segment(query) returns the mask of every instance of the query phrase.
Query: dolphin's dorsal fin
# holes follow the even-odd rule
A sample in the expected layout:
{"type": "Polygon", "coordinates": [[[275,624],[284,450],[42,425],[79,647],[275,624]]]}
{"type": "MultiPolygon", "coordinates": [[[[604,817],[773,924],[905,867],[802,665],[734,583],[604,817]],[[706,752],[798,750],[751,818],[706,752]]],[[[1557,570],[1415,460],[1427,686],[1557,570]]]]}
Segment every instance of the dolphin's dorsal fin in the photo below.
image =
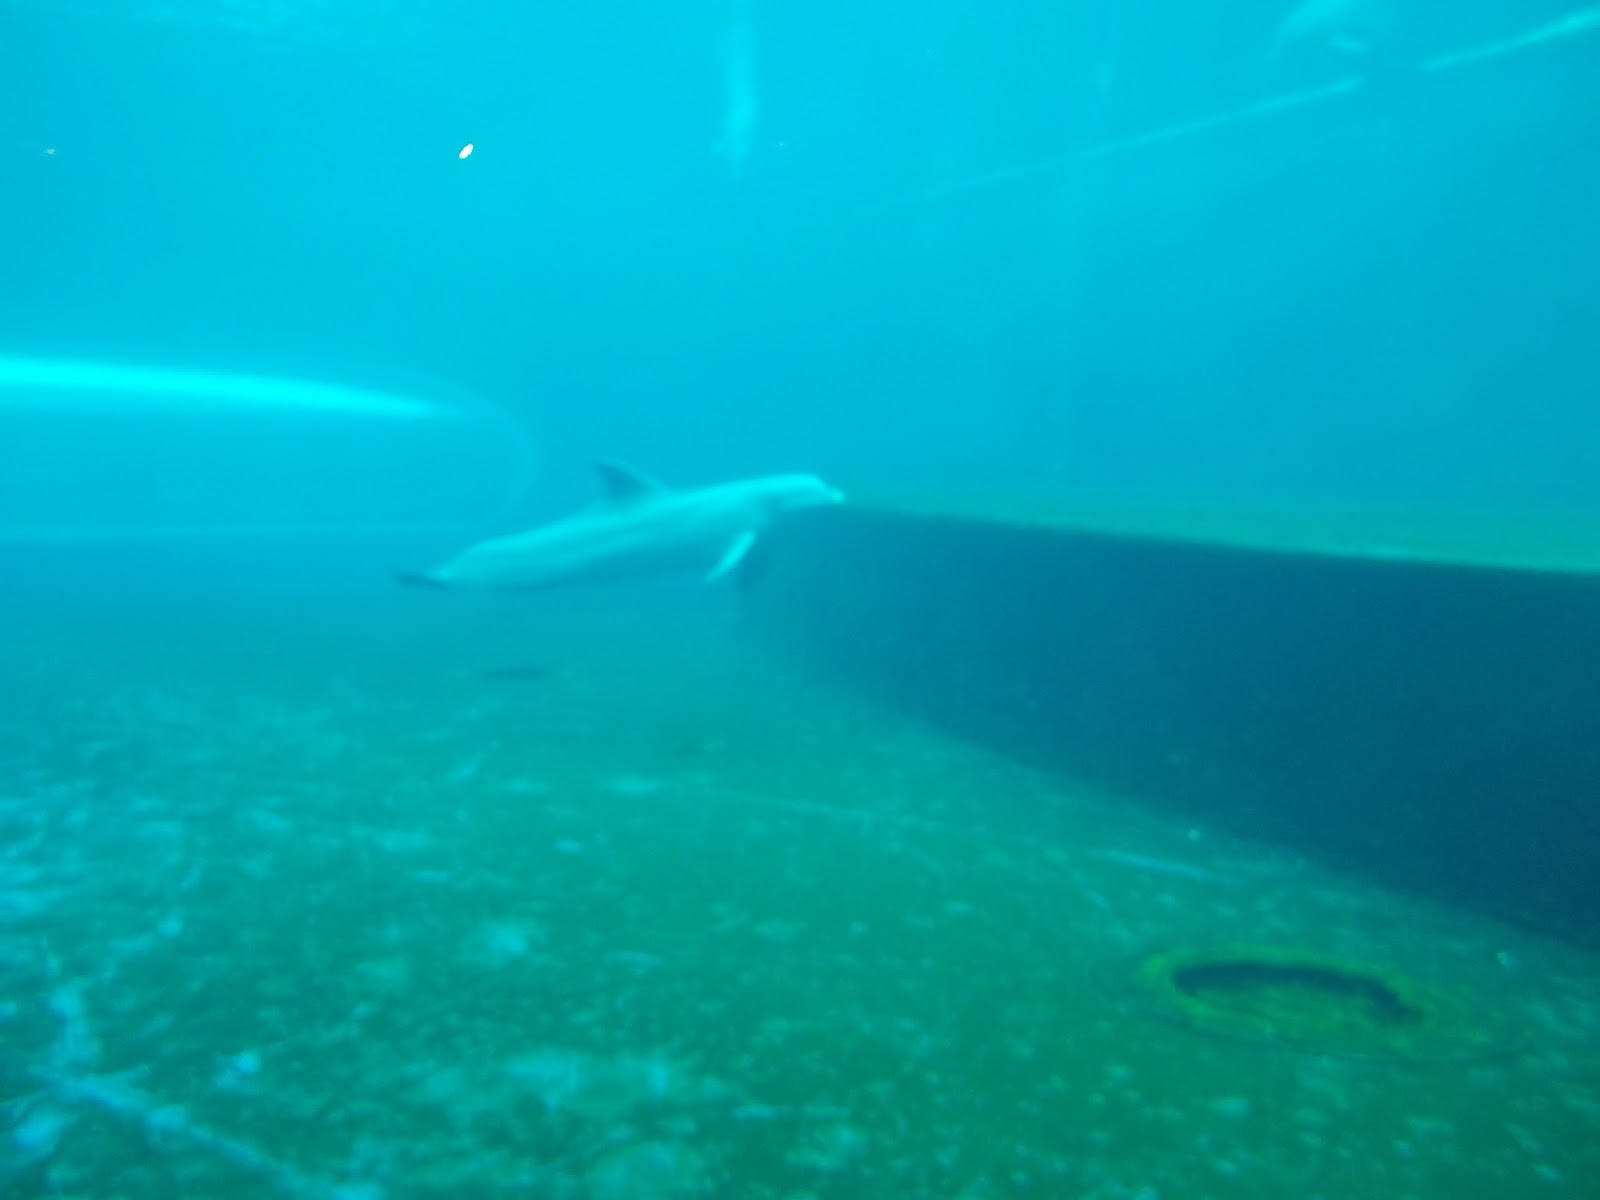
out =
{"type": "Polygon", "coordinates": [[[598,460],[593,465],[601,477],[607,499],[613,502],[626,502],[640,498],[661,493],[667,490],[664,486],[648,476],[614,460],[598,460]]]}

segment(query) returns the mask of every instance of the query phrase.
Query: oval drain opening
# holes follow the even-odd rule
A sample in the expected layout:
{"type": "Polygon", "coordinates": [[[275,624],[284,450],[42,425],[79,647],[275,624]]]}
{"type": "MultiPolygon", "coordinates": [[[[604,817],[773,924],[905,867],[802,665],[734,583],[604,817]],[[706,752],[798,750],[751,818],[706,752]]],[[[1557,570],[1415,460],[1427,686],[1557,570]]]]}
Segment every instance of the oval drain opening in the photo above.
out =
{"type": "Polygon", "coordinates": [[[1321,963],[1242,958],[1182,965],[1171,973],[1171,984],[1189,1000],[1273,1024],[1292,1023],[1372,1028],[1373,1032],[1419,1026],[1428,1019],[1426,1008],[1377,975],[1321,963]]]}
{"type": "Polygon", "coordinates": [[[1172,951],[1149,954],[1124,967],[1096,975],[1103,991],[1129,1011],[1199,1033],[1320,1055],[1392,1061],[1469,1061],[1501,1057],[1513,1052],[1497,1018],[1475,1006],[1461,988],[1428,985],[1383,969],[1307,952],[1277,948],[1234,948],[1217,951],[1172,951]]]}

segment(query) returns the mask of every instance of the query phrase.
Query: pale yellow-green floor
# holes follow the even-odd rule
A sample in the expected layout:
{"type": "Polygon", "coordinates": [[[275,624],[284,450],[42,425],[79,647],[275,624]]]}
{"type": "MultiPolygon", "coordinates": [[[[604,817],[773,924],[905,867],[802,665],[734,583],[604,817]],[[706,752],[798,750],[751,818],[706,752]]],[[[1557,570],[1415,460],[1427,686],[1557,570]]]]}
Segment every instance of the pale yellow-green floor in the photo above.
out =
{"type": "Polygon", "coordinates": [[[6,1196],[758,1197],[1417,1198],[1588,1197],[1600,1191],[1600,960],[1073,790],[779,668],[741,643],[725,596],[571,599],[508,607],[435,596],[178,606],[99,619],[35,609],[2,651],[0,984],[6,1196]],[[1400,970],[1464,997],[1523,1051],[1511,1060],[1428,1067],[1329,1060],[1206,1038],[1126,1012],[1095,981],[1149,946],[1242,942],[1303,946],[1400,970]]]}
{"type": "Polygon", "coordinates": [[[1289,503],[1201,500],[1180,496],[1113,497],[1091,494],[978,491],[940,495],[890,492],[854,498],[882,510],[1048,528],[1285,552],[1588,575],[1600,572],[1600,511],[1567,510],[1556,507],[1458,506],[1437,508],[1305,501],[1289,503]]]}

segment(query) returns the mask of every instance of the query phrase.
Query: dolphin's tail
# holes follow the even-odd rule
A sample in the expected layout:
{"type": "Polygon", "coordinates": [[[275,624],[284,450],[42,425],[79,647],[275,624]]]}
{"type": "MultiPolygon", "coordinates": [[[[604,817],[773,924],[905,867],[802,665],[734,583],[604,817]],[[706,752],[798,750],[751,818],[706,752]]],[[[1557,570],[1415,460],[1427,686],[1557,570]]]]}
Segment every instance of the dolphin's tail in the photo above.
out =
{"type": "Polygon", "coordinates": [[[393,572],[394,579],[402,586],[417,587],[438,590],[448,590],[450,585],[436,576],[425,572],[398,569],[393,572]]]}

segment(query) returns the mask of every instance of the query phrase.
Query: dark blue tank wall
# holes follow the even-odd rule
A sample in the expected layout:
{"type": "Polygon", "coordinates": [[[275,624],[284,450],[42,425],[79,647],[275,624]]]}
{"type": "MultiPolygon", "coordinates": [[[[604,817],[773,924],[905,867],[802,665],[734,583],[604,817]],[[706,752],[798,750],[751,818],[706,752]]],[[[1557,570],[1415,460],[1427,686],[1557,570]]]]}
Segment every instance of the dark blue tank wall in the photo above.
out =
{"type": "Polygon", "coordinates": [[[955,734],[1203,825],[1286,846],[1393,885],[1600,945],[1600,579],[1238,551],[846,509],[798,517],[780,530],[745,594],[748,622],[770,644],[955,734]]]}

